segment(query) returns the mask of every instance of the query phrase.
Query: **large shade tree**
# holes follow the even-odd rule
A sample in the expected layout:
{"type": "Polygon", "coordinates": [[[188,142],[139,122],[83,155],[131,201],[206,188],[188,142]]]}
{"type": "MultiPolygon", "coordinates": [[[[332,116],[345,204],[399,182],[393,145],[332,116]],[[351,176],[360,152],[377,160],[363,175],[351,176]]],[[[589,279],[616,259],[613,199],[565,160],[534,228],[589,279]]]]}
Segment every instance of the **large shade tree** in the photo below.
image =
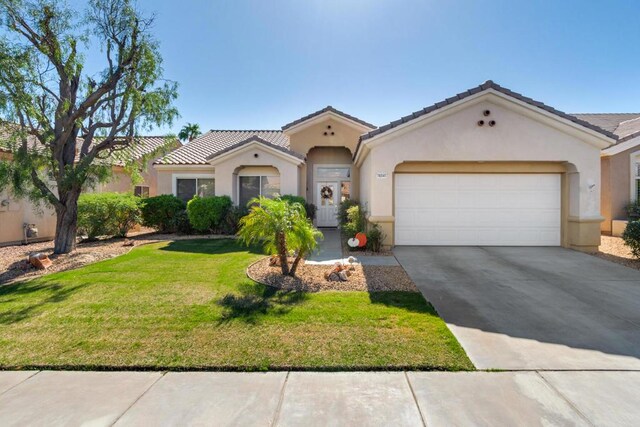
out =
{"type": "Polygon", "coordinates": [[[108,159],[136,144],[136,137],[143,131],[171,123],[178,115],[173,103],[177,96],[177,83],[163,79],[162,60],[157,43],[152,34],[153,17],[142,14],[131,0],[91,0],[83,13],[71,9],[63,2],[52,0],[0,0],[1,25],[0,38],[0,116],[3,121],[2,143],[10,146],[13,160],[0,163],[0,190],[8,186],[18,196],[44,202],[54,207],[57,218],[55,253],[66,253],[75,248],[77,225],[77,202],[82,190],[98,181],[108,179],[110,168],[108,159]],[[87,60],[87,56],[92,58],[91,67],[87,60]]]}

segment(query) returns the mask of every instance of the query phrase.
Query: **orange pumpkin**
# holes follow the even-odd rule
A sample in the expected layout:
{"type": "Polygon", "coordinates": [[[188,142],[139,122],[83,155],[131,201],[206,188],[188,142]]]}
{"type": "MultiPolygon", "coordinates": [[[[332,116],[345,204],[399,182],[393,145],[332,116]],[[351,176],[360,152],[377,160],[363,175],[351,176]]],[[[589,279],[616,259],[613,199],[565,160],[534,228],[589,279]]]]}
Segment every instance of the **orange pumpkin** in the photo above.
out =
{"type": "Polygon", "coordinates": [[[359,232],[361,233],[357,233],[355,237],[359,242],[359,247],[365,247],[366,245],[367,239],[365,233],[359,232]]]}

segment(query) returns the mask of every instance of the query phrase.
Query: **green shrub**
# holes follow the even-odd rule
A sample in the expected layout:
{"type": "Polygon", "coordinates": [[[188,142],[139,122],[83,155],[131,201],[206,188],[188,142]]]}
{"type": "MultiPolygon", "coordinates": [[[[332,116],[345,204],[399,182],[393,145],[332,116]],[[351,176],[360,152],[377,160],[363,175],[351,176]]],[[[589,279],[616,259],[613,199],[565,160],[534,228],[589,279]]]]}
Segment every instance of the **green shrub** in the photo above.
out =
{"type": "Polygon", "coordinates": [[[316,217],[317,209],[316,205],[312,203],[305,203],[304,206],[307,218],[312,221],[314,221],[316,217]]]}
{"type": "Polygon", "coordinates": [[[115,236],[124,237],[131,228],[141,220],[140,212],[137,198],[130,194],[112,193],[92,193],[81,195],[78,202],[78,225],[79,229],[86,233],[89,239],[92,240],[99,236],[115,236]]]}
{"type": "Polygon", "coordinates": [[[341,202],[338,208],[337,219],[338,217],[338,224],[342,227],[349,222],[347,213],[348,209],[354,206],[359,206],[359,202],[357,200],[347,199],[345,201],[341,202]]]}
{"type": "Polygon", "coordinates": [[[228,209],[226,214],[221,225],[221,229],[220,230],[223,234],[230,235],[236,234],[239,229],[239,225],[241,218],[248,214],[249,210],[245,207],[233,206],[228,209]]]}
{"type": "Polygon", "coordinates": [[[282,194],[281,199],[290,203],[299,203],[304,206],[306,202],[305,198],[301,196],[289,195],[283,195],[282,194]]]}
{"type": "Polygon", "coordinates": [[[629,221],[636,221],[640,219],[640,203],[638,202],[633,202],[629,204],[628,204],[626,208],[628,216],[629,221]]]}
{"type": "Polygon", "coordinates": [[[629,221],[623,233],[622,237],[625,243],[630,249],[632,253],[636,258],[640,258],[640,221],[629,221]]]}
{"type": "Polygon", "coordinates": [[[180,199],[172,195],[162,195],[143,199],[140,201],[141,207],[143,225],[154,228],[160,232],[176,232],[177,216],[186,209],[186,204],[180,199]]]}
{"type": "Polygon", "coordinates": [[[292,203],[300,203],[304,208],[306,213],[306,217],[312,221],[315,219],[317,208],[314,204],[306,202],[305,198],[301,196],[287,195],[283,195],[280,199],[292,203]]]}
{"type": "Polygon", "coordinates": [[[347,222],[342,225],[342,229],[345,234],[349,237],[353,237],[356,233],[360,232],[364,232],[366,228],[366,213],[362,207],[358,205],[353,205],[347,209],[347,222]]]}
{"type": "Polygon", "coordinates": [[[196,230],[202,232],[213,232],[220,231],[225,217],[228,211],[232,206],[232,200],[227,196],[198,197],[196,196],[187,203],[187,213],[192,227],[196,230]]]}
{"type": "Polygon", "coordinates": [[[383,240],[384,240],[385,236],[378,224],[374,223],[370,227],[369,231],[366,233],[367,239],[367,249],[373,252],[380,252],[383,240]]]}
{"type": "Polygon", "coordinates": [[[178,233],[183,234],[189,235],[190,234],[194,234],[194,230],[190,223],[188,215],[186,209],[185,209],[178,212],[175,216],[173,222],[173,230],[178,233]]]}

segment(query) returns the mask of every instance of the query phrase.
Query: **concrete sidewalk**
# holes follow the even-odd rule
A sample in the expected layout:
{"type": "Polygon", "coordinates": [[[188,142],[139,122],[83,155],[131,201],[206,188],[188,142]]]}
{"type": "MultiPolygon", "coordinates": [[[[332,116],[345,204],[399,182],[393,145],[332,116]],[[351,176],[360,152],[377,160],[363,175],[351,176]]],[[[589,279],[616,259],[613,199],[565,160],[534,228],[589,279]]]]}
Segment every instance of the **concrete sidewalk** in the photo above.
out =
{"type": "Polygon", "coordinates": [[[19,372],[0,372],[0,426],[53,425],[121,426],[131,425],[176,426],[194,425],[291,426],[450,426],[609,425],[614,426],[639,425],[640,419],[640,372],[625,371],[539,372],[534,371],[449,373],[435,372],[363,372],[348,373],[280,372],[258,373],[195,372],[179,373],[143,372],[82,372],[23,371],[19,372]]]}

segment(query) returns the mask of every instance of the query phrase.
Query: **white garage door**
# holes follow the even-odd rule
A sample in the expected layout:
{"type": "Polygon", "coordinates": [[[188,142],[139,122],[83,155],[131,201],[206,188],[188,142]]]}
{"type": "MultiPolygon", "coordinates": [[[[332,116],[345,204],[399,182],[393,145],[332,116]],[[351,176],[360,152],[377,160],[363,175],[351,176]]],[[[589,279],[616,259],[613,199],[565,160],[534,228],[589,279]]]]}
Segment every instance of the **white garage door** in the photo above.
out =
{"type": "Polygon", "coordinates": [[[476,245],[499,246],[560,246],[561,202],[561,180],[559,174],[396,174],[395,179],[395,245],[451,245],[472,246],[476,245]]]}

